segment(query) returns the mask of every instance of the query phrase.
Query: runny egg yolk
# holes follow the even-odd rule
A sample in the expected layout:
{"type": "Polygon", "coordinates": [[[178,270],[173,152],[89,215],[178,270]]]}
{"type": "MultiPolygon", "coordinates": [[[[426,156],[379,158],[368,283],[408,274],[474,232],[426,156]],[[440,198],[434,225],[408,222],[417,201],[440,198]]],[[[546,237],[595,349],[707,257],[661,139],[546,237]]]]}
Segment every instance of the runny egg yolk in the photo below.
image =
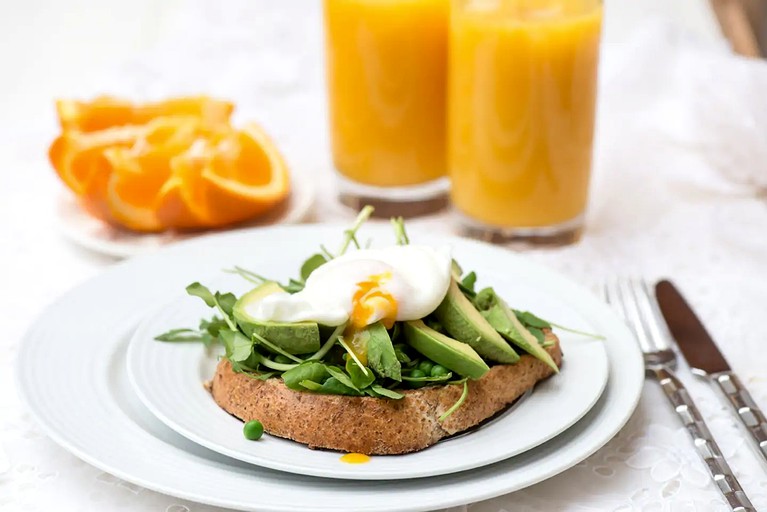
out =
{"type": "Polygon", "coordinates": [[[396,319],[398,306],[395,298],[382,287],[391,277],[391,273],[372,275],[365,280],[357,283],[357,288],[352,299],[352,309],[349,320],[349,324],[344,333],[344,337],[348,342],[355,354],[364,365],[366,363],[367,339],[360,332],[367,326],[380,320],[388,330],[392,327],[396,319]]]}
{"type": "Polygon", "coordinates": [[[358,331],[377,321],[382,321],[387,330],[393,326],[397,313],[397,302],[391,294],[381,287],[391,278],[391,272],[371,276],[367,280],[357,283],[357,289],[352,299],[352,310],[350,316],[350,326],[358,331]]]}

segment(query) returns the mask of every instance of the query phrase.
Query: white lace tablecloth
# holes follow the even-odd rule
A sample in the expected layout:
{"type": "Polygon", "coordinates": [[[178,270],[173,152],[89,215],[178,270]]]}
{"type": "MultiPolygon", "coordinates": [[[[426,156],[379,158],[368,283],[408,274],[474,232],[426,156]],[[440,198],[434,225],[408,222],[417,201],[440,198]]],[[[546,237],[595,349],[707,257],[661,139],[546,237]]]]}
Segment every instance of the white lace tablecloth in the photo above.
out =
{"type": "MultiPolygon", "coordinates": [[[[681,286],[762,408],[767,408],[766,306],[767,288],[767,64],[738,60],[715,44],[703,42],[662,19],[623,37],[608,4],[608,25],[613,18],[617,25],[606,39],[602,72],[596,168],[587,233],[580,244],[564,249],[528,251],[529,256],[587,284],[615,275],[670,276],[681,286]]],[[[62,189],[45,162],[44,151],[54,132],[51,108],[44,104],[32,123],[0,127],[0,234],[0,320],[0,444],[7,453],[10,469],[0,476],[0,511],[115,510],[181,512],[214,510],[140,488],[100,471],[75,458],[43,435],[16,396],[12,366],[20,338],[37,311],[61,294],[114,262],[65,242],[56,228],[55,202],[62,189]]],[[[189,3],[166,21],[164,34],[129,62],[105,70],[101,78],[60,93],[84,96],[103,91],[148,97],[171,93],[203,91],[237,100],[239,119],[258,119],[275,136],[298,177],[323,183],[313,220],[336,220],[345,216],[333,203],[327,148],[319,2],[234,2],[221,6],[201,0],[189,3]]],[[[475,512],[524,511],[718,511],[727,509],[656,384],[649,382],[629,424],[601,450],[569,471],[526,490],[458,509],[475,512]]],[[[684,367],[680,371],[751,499],[760,510],[767,510],[767,470],[755,457],[731,414],[707,384],[695,381],[684,367]]],[[[452,226],[445,215],[415,222],[448,232],[452,226]]]]}

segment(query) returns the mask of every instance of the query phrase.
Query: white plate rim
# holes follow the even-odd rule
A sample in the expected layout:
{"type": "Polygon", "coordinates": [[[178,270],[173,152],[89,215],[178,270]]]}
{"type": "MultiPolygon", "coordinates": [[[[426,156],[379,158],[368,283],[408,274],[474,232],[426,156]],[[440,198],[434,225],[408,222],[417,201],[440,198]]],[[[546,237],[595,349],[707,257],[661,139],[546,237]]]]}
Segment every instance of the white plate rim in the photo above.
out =
{"type": "MultiPolygon", "coordinates": [[[[606,392],[592,411],[572,428],[581,437],[559,436],[545,445],[520,456],[523,461],[507,460],[488,467],[459,474],[463,478],[456,482],[453,475],[414,480],[419,483],[415,497],[429,490],[438,491],[448,484],[451,492],[440,492],[428,502],[413,500],[398,505],[398,509],[417,511],[457,505],[487,499],[532,485],[564,471],[592,454],[611,439],[628,421],[638,402],[644,380],[644,371],[641,355],[628,329],[605,304],[582,288],[550,270],[555,279],[579,289],[584,299],[600,312],[600,323],[615,332],[616,344],[607,346],[611,356],[611,373],[606,392]],[[513,480],[511,475],[524,471],[524,478],[513,480]],[[615,355],[621,356],[620,367],[612,363],[615,355]]],[[[215,493],[206,494],[195,486],[170,474],[151,479],[145,475],[153,468],[144,460],[115,460],[94,451],[93,446],[79,443],[72,433],[61,429],[53,412],[35,403],[40,391],[35,371],[35,341],[46,333],[42,320],[68,302],[70,298],[86,291],[99,282],[131,270],[140,264],[145,266],[182,251],[198,248],[204,240],[195,240],[179,244],[152,255],[125,262],[79,286],[55,301],[42,312],[27,331],[18,353],[16,377],[21,398],[47,435],[61,446],[92,465],[135,484],[160,492],[196,502],[239,509],[284,512],[290,510],[338,510],[339,506],[320,506],[316,503],[300,506],[286,506],[275,503],[258,503],[215,493]]],[[[391,494],[384,503],[355,503],[353,510],[374,512],[392,510],[391,494]]],[[[220,473],[235,479],[234,469],[226,473],[220,464],[200,464],[195,467],[197,471],[220,473]]],[[[165,455],[181,460],[190,455],[153,437],[162,446],[165,455]]],[[[295,234],[284,230],[297,229],[288,227],[259,230],[271,234],[295,234]]],[[[121,315],[123,319],[146,309],[146,305],[133,304],[132,311],[121,315]]],[[[189,276],[178,279],[168,291],[189,280],[189,276]]],[[[357,482],[351,489],[367,489],[366,482],[357,482]]],[[[215,239],[226,239],[243,234],[215,235],[215,239]]],[[[58,392],[58,388],[49,384],[43,392],[58,392]]],[[[488,247],[478,242],[465,241],[469,245],[488,247]]],[[[287,484],[283,491],[296,490],[287,484]]],[[[490,247],[494,252],[504,250],[490,247]]],[[[101,327],[111,329],[114,325],[101,327]]],[[[133,431],[139,426],[131,425],[133,431]]]]}
{"type": "Polygon", "coordinates": [[[195,370],[205,358],[203,346],[187,344],[159,344],[151,337],[178,324],[162,319],[182,308],[198,310],[188,296],[179,298],[149,313],[139,324],[128,347],[126,360],[128,375],[134,391],[146,407],[162,422],[177,433],[206,448],[241,461],[276,470],[310,476],[356,480],[388,480],[429,477],[469,470],[494,463],[520,454],[544,443],[565,431],[589,412],[604,391],[609,373],[607,354],[601,341],[563,337],[561,341],[565,357],[562,373],[550,378],[561,382],[543,381],[527,396],[490,424],[468,434],[472,438],[448,440],[421,452],[396,456],[374,457],[370,463],[362,465],[339,464],[340,452],[310,449],[301,444],[272,437],[269,445],[245,441],[241,434],[241,422],[218,407],[206,392],[186,386],[170,386],[182,379],[186,383],[195,381],[195,370]],[[518,432],[545,418],[549,410],[541,397],[545,392],[547,401],[557,400],[568,404],[567,411],[559,411],[554,422],[545,424],[523,443],[516,437],[509,444],[501,445],[504,439],[502,430],[518,432]],[[200,428],[199,413],[203,409],[210,420],[206,428],[200,428]],[[153,371],[171,359],[174,364],[161,374],[153,371]],[[461,454],[470,448],[470,456],[462,458],[461,454]]]}

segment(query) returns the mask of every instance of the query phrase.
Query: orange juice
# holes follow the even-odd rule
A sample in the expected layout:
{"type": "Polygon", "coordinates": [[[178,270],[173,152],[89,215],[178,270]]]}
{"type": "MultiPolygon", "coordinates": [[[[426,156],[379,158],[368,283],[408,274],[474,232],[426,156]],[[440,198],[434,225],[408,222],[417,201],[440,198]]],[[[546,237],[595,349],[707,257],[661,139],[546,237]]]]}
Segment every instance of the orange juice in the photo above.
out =
{"type": "Polygon", "coordinates": [[[591,167],[597,81],[597,68],[602,12],[600,0],[457,0],[453,5],[450,30],[449,121],[449,168],[452,181],[451,196],[456,207],[467,216],[488,225],[502,227],[538,227],[553,226],[578,219],[585,211],[591,167]]]}
{"type": "Polygon", "coordinates": [[[432,181],[446,174],[445,155],[445,110],[447,26],[450,0],[325,0],[327,74],[329,95],[332,149],[335,166],[341,174],[358,183],[383,187],[408,186],[432,181]]]}

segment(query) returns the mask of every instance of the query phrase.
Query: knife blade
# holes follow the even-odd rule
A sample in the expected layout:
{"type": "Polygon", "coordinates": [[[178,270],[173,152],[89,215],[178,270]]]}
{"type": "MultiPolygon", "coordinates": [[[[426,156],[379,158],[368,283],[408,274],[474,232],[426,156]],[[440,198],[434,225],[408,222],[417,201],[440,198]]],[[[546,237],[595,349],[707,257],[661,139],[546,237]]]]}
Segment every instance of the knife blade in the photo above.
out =
{"type": "Polygon", "coordinates": [[[669,280],[662,280],[656,284],[656,299],[671,334],[694,373],[710,380],[722,391],[736,414],[751,436],[763,458],[767,463],[767,419],[740,380],[734,373],[703,324],[675,286],[669,280]]]}
{"type": "Polygon", "coordinates": [[[689,365],[700,374],[707,374],[730,371],[730,367],[710,335],[692,309],[673,284],[668,279],[656,283],[656,297],[664,318],[672,334],[689,365]]]}

